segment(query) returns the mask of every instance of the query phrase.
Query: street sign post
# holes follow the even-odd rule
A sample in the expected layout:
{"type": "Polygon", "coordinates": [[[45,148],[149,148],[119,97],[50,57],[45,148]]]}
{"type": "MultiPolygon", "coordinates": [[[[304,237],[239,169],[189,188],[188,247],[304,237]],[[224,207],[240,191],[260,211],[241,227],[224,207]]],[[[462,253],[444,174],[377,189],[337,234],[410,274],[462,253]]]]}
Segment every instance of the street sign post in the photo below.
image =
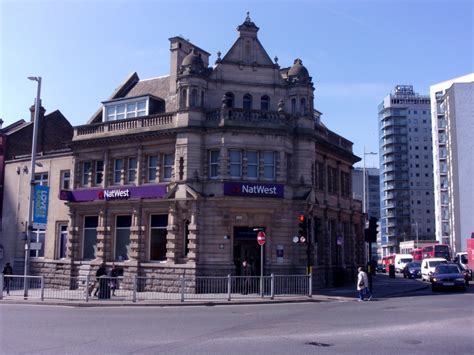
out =
{"type": "Polygon", "coordinates": [[[257,235],[257,241],[260,246],[261,250],[261,266],[260,285],[260,292],[262,298],[264,296],[263,283],[263,275],[264,255],[263,251],[264,245],[266,241],[266,235],[264,231],[260,230],[257,235]]]}

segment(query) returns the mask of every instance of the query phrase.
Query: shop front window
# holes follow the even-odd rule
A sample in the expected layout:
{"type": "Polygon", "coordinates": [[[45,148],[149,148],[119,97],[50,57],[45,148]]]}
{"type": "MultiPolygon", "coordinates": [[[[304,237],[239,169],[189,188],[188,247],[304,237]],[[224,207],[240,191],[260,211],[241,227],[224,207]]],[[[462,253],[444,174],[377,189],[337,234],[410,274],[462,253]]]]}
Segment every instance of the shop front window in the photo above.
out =
{"type": "Polygon", "coordinates": [[[166,254],[167,250],[166,246],[167,242],[167,234],[168,214],[164,214],[160,215],[151,215],[150,224],[150,261],[161,261],[166,260],[166,254]]]}

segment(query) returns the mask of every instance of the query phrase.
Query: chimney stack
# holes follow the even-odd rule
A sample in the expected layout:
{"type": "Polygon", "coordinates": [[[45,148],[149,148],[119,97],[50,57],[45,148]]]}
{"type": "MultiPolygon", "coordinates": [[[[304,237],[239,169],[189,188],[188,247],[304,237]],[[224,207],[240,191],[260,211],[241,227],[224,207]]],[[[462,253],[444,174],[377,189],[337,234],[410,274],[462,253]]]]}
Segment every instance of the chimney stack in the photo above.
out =
{"type": "MultiPolygon", "coordinates": [[[[33,104],[30,108],[31,118],[30,116],[30,121],[33,122],[35,117],[35,105],[33,104]]],[[[46,111],[44,107],[41,106],[41,102],[40,105],[40,110],[39,119],[41,120],[43,118],[46,111]]]]}

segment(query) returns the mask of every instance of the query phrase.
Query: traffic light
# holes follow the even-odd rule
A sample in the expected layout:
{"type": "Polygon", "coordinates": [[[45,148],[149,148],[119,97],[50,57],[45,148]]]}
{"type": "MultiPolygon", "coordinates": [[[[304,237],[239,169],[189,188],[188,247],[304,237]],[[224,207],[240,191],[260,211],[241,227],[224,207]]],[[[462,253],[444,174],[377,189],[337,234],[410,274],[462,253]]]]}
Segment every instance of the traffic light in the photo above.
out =
{"type": "Polygon", "coordinates": [[[304,243],[307,242],[307,230],[308,226],[307,221],[307,217],[304,215],[298,215],[298,233],[299,241],[300,243],[304,243]]]}
{"type": "Polygon", "coordinates": [[[375,243],[377,238],[378,228],[378,221],[376,217],[370,217],[369,222],[369,228],[365,230],[365,238],[367,242],[371,243],[375,243]]]}

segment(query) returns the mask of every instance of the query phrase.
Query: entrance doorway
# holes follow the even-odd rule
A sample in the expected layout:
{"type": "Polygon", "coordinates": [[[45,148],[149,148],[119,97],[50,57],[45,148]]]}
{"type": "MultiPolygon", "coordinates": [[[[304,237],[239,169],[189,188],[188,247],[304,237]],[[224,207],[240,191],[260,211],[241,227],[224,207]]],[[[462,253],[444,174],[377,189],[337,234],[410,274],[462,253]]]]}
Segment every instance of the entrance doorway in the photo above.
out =
{"type": "Polygon", "coordinates": [[[260,261],[261,263],[260,254],[260,247],[257,242],[257,233],[259,232],[253,229],[260,229],[265,231],[265,227],[234,227],[234,240],[233,249],[234,263],[236,267],[237,275],[241,275],[242,262],[246,259],[251,269],[252,276],[260,276],[260,261]]]}

